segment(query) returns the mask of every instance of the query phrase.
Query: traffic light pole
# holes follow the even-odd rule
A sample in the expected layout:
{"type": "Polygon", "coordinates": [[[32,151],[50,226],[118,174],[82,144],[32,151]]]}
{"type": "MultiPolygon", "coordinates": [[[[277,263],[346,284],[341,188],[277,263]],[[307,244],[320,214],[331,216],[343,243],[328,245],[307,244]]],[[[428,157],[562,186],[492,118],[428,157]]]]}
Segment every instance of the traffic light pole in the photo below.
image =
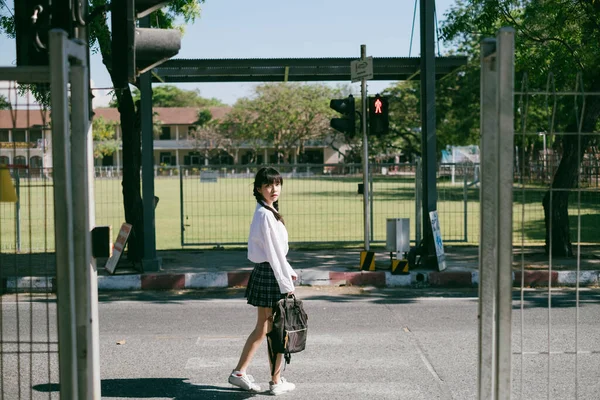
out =
{"type": "MultiPolygon", "coordinates": [[[[367,98],[366,79],[362,77],[361,82],[362,112],[362,123],[363,145],[363,186],[364,220],[364,247],[365,251],[369,251],[370,247],[369,239],[370,237],[370,233],[369,192],[369,171],[368,150],[367,127],[367,98]]],[[[361,45],[361,60],[366,60],[366,45],[361,45]]]]}
{"type": "MultiPolygon", "coordinates": [[[[156,256],[155,197],[154,174],[153,120],[152,122],[152,93],[151,72],[149,71],[140,75],[139,79],[140,83],[141,128],[142,142],[142,196],[144,227],[144,255],[142,261],[143,272],[158,272],[161,268],[162,260],[156,256]]],[[[149,18],[147,16],[140,19],[140,27],[149,27],[150,23],[149,18]]]]}
{"type": "Polygon", "coordinates": [[[434,16],[435,0],[420,0],[421,26],[421,113],[422,124],[421,137],[422,161],[422,202],[423,236],[421,244],[421,255],[422,265],[426,267],[437,266],[435,247],[429,212],[437,210],[437,199],[436,176],[437,169],[436,146],[435,84],[435,59],[434,16]]]}

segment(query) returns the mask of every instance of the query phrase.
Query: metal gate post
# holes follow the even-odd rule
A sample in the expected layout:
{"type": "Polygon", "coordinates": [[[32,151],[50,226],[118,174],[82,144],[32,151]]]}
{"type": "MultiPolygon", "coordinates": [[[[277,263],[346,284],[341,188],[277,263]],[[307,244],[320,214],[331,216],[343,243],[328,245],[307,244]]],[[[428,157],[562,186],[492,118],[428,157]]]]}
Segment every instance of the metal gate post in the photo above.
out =
{"type": "Polygon", "coordinates": [[[422,201],[421,197],[422,189],[422,162],[420,157],[417,157],[415,163],[415,248],[419,247],[422,235],[422,201]]]}
{"type": "Polygon", "coordinates": [[[514,30],[510,28],[501,28],[496,39],[485,39],[481,45],[481,164],[480,216],[479,281],[478,399],[483,400],[510,400],[511,391],[512,257],[512,222],[513,146],[514,40],[514,30]]]}
{"type": "Polygon", "coordinates": [[[496,66],[496,40],[487,38],[482,41],[481,46],[480,100],[481,104],[481,167],[480,218],[479,273],[479,312],[478,347],[478,400],[494,400],[493,391],[495,384],[495,324],[496,312],[495,307],[496,291],[495,284],[497,232],[495,228],[498,220],[497,191],[497,156],[494,151],[497,147],[496,82],[495,76],[496,66]]]}
{"type": "Polygon", "coordinates": [[[92,254],[91,230],[95,223],[95,217],[93,177],[93,143],[88,103],[89,87],[89,78],[86,57],[78,64],[71,67],[71,113],[72,123],[71,150],[73,201],[74,234],[75,288],[76,301],[78,386],[80,399],[100,399],[99,342],[97,271],[95,259],[92,254]]]}
{"type": "Polygon", "coordinates": [[[51,84],[52,130],[52,144],[54,195],[54,212],[56,247],[57,319],[58,329],[60,398],[78,400],[76,342],[76,332],[74,276],[73,210],[71,168],[71,158],[68,89],[68,35],[63,31],[52,29],[49,33],[49,53],[51,84]]]}
{"type": "Polygon", "coordinates": [[[497,278],[498,286],[497,309],[498,318],[497,331],[497,358],[498,386],[496,392],[498,400],[510,399],[511,395],[512,325],[512,240],[513,232],[512,225],[514,166],[514,42],[515,32],[513,28],[501,28],[497,36],[498,82],[497,92],[498,98],[498,168],[497,172],[499,181],[498,209],[502,217],[498,219],[498,273],[497,278]]]}

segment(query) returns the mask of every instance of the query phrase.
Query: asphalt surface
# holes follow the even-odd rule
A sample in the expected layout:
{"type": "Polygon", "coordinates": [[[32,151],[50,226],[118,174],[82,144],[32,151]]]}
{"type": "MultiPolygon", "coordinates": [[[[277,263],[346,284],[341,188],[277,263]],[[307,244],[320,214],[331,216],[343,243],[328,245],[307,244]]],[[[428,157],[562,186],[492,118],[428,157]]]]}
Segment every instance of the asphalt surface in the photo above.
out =
{"type": "MultiPolygon", "coordinates": [[[[299,287],[296,294],[305,301],[309,317],[309,337],[307,351],[294,355],[283,376],[297,384],[297,390],[284,396],[290,399],[457,399],[477,399],[477,290],[384,289],[349,287],[299,287]]],[[[267,397],[265,393],[251,394],[238,390],[227,383],[227,376],[236,363],[245,340],[255,321],[254,308],[245,304],[242,289],[100,293],[100,342],[102,393],[104,399],[240,399],[267,397]]],[[[581,290],[533,291],[514,292],[513,323],[513,398],[530,400],[545,399],[598,399],[600,362],[600,331],[596,328],[600,314],[600,291],[596,289],[581,290]]],[[[58,398],[56,355],[45,355],[49,331],[51,343],[56,340],[54,295],[3,295],[1,304],[3,321],[2,388],[5,399],[18,398],[19,385],[24,398],[58,398]],[[41,353],[29,353],[30,340],[39,343],[32,345],[41,353]],[[21,355],[8,354],[9,347],[14,350],[21,348],[21,355]]],[[[259,350],[249,371],[264,389],[268,385],[268,363],[264,344],[259,350]]]]}

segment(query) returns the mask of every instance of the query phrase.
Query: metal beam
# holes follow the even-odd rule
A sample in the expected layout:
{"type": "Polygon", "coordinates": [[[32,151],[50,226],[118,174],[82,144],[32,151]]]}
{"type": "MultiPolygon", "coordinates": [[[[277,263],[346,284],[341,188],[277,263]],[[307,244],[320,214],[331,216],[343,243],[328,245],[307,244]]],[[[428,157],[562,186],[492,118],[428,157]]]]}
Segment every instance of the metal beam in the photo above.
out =
{"type": "MultiPolygon", "coordinates": [[[[284,81],[350,81],[350,64],[355,58],[275,58],[273,59],[175,59],[167,61],[155,69],[153,78],[153,82],[261,82],[284,81]]],[[[373,58],[374,80],[387,80],[392,81],[416,79],[420,78],[421,58],[399,58],[373,58]]],[[[467,62],[466,57],[445,57],[437,59],[435,73],[437,79],[450,73],[467,62]]]]}

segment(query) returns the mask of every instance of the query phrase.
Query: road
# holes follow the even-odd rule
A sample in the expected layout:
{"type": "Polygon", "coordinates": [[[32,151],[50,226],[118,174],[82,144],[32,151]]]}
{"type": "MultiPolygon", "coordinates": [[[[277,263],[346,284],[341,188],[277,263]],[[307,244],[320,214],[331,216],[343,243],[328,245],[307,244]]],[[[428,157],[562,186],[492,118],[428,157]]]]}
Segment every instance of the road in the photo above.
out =
{"type": "MultiPolygon", "coordinates": [[[[305,302],[309,318],[309,337],[306,351],[293,356],[283,375],[298,385],[296,391],[285,396],[290,399],[355,399],[460,400],[476,398],[477,370],[477,290],[445,291],[325,287],[321,288],[300,287],[297,293],[305,302]]],[[[245,340],[255,321],[255,310],[244,302],[242,289],[212,291],[113,293],[100,293],[100,341],[102,393],[104,399],[231,399],[262,398],[267,394],[250,395],[227,384],[227,376],[236,363],[245,340]]],[[[574,293],[561,291],[552,294],[552,312],[548,312],[548,293],[527,292],[521,309],[520,294],[515,291],[513,321],[513,399],[599,399],[600,335],[597,322],[600,315],[599,290],[580,291],[578,310],[574,293]],[[551,353],[549,367],[547,354],[528,354],[547,351],[549,345],[551,353]],[[581,354],[575,358],[575,333],[581,354]],[[577,316],[579,320],[577,333],[575,323],[577,316]],[[521,346],[527,353],[521,357],[521,346]],[[525,326],[521,336],[521,321],[525,326]]],[[[29,297],[4,296],[2,303],[2,390],[5,398],[58,398],[56,356],[46,357],[46,349],[56,350],[56,345],[47,345],[48,331],[55,342],[55,305],[52,298],[36,295],[31,303],[29,297]],[[30,355],[28,342],[39,342],[31,346],[42,353],[30,355]],[[18,303],[20,331],[16,331],[18,303]],[[18,357],[10,351],[19,348],[22,354],[18,357]],[[12,344],[19,337],[21,344],[12,344]]],[[[264,388],[268,388],[268,362],[263,344],[249,371],[264,388]]]]}

